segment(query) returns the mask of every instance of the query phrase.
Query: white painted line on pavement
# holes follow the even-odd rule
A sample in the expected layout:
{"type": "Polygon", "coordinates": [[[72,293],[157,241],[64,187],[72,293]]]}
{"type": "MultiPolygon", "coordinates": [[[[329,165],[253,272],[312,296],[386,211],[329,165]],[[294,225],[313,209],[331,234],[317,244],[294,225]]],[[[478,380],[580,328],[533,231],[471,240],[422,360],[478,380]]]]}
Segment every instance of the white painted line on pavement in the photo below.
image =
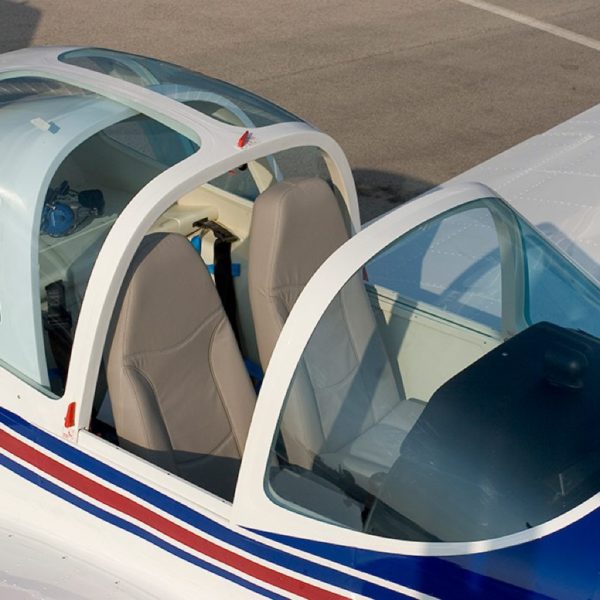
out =
{"type": "Polygon", "coordinates": [[[455,0],[461,3],[467,5],[498,15],[522,24],[545,32],[566,40],[576,43],[600,52],[600,41],[594,39],[528,16],[493,4],[482,0],[455,0]]]}

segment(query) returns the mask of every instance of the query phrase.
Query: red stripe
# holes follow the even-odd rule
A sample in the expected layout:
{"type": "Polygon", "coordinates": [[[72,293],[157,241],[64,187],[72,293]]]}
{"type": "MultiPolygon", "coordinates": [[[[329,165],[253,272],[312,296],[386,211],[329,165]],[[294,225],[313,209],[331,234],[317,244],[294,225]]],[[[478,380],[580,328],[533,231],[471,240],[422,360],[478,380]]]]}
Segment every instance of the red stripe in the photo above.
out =
{"type": "Polygon", "coordinates": [[[94,481],[17,439],[3,430],[0,430],[0,445],[16,456],[48,474],[96,500],[149,526],[167,536],[219,562],[281,589],[310,599],[337,600],[345,597],[294,578],[251,560],[201,537],[130,499],[94,481]]]}

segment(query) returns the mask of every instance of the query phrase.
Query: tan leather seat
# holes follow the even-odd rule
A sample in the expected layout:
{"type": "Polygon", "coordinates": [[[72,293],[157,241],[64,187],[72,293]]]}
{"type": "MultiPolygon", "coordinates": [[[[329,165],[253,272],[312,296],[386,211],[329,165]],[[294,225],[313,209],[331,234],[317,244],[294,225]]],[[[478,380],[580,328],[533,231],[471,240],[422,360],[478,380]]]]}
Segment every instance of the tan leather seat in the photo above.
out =
{"type": "Polygon", "coordinates": [[[126,449],[224,498],[232,499],[240,462],[255,401],[255,396],[230,326],[211,278],[205,266],[184,236],[158,233],[146,236],[136,254],[125,279],[115,313],[108,345],[107,376],[115,424],[120,443],[126,449]]]}
{"type": "MultiPolygon", "coordinates": [[[[289,391],[281,427],[286,451],[290,461],[308,469],[314,468],[315,459],[335,470],[349,470],[364,487],[374,474],[389,469],[398,455],[402,441],[422,410],[421,406],[402,397],[380,336],[361,275],[357,273],[344,287],[326,311],[308,344],[289,391]]],[[[267,365],[286,318],[304,287],[319,266],[340,246],[349,239],[349,228],[345,210],[325,181],[315,178],[288,181],[276,184],[259,196],[255,202],[250,237],[249,260],[249,290],[259,352],[264,369],[267,365]]]]}

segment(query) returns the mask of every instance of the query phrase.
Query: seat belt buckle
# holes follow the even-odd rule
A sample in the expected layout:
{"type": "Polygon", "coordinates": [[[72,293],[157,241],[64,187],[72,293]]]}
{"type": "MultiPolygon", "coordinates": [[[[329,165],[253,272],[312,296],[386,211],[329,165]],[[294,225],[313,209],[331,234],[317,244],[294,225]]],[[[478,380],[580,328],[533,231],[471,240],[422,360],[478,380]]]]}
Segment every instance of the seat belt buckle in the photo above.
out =
{"type": "Polygon", "coordinates": [[[205,229],[210,231],[214,234],[216,239],[221,242],[230,244],[239,240],[238,237],[223,226],[207,218],[204,218],[194,223],[193,222],[193,227],[197,227],[201,229],[205,229]]]}

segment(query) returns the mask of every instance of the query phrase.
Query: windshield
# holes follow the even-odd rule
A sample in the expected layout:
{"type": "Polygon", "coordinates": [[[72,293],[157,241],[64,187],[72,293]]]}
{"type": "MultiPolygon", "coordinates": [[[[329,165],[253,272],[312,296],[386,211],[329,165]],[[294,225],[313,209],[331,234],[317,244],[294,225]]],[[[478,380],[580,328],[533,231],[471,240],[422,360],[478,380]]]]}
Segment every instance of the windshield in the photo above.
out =
{"type": "Polygon", "coordinates": [[[299,121],[300,119],[274,104],[251,93],[224,82],[160,60],[102,49],[84,48],[63,53],[58,59],[63,62],[115,77],[144,87],[161,94],[177,100],[219,121],[233,125],[250,128],[266,126],[282,122],[299,121]]]}

